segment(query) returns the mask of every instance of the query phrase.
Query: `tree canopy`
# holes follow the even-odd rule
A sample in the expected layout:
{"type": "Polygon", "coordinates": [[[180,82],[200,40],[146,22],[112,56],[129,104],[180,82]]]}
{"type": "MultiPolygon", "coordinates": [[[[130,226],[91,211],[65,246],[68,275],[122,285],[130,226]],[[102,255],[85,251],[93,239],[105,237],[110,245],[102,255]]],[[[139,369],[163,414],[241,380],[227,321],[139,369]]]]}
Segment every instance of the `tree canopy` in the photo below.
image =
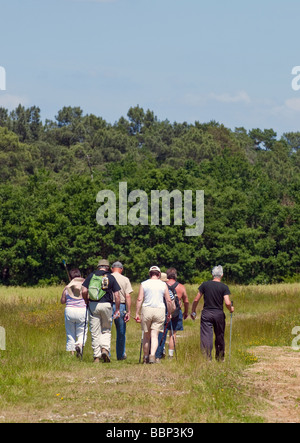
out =
{"type": "Polygon", "coordinates": [[[194,124],[159,121],[152,111],[136,106],[129,109],[127,115],[111,125],[102,118],[91,114],[85,115],[79,107],[65,107],[57,113],[54,120],[41,121],[39,108],[35,106],[27,109],[19,105],[13,112],[0,107],[0,270],[0,283],[25,285],[59,283],[65,276],[61,259],[66,259],[69,266],[79,267],[85,275],[94,268],[100,257],[124,262],[126,275],[134,281],[140,281],[147,276],[147,271],[152,264],[159,264],[163,270],[174,265],[182,282],[199,282],[208,276],[213,265],[223,264],[226,281],[246,284],[290,281],[300,274],[300,203],[299,199],[300,179],[300,132],[286,133],[279,139],[273,129],[253,129],[237,128],[233,131],[214,121],[194,124]],[[127,182],[128,191],[143,190],[150,196],[151,190],[194,190],[203,190],[205,195],[204,231],[201,236],[189,237],[185,236],[185,226],[130,225],[100,226],[95,219],[99,205],[95,199],[100,190],[112,190],[118,198],[119,182],[127,182]]]}

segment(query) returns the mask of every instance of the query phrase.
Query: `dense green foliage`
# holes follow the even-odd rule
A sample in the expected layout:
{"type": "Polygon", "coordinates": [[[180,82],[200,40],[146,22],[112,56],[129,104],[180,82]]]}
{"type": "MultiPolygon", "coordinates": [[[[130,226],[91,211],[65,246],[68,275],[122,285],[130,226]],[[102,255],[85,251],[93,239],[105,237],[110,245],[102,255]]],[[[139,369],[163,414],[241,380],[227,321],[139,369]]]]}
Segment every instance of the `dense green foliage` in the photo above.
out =
{"type": "Polygon", "coordinates": [[[223,264],[227,281],[242,283],[265,283],[294,279],[300,272],[300,198],[300,133],[286,133],[279,141],[274,130],[254,129],[248,132],[243,128],[237,128],[233,132],[217,122],[187,124],[158,120],[152,111],[145,111],[138,106],[129,109],[127,118],[122,117],[113,125],[94,115],[84,115],[80,108],[66,107],[59,111],[54,121],[41,122],[39,107],[25,109],[21,105],[11,113],[0,107],[0,200],[1,204],[0,225],[0,284],[29,284],[57,283],[66,276],[61,262],[64,257],[70,265],[78,266],[86,273],[94,267],[100,257],[122,260],[126,266],[126,275],[137,281],[145,277],[150,264],[157,264],[164,268],[174,265],[178,270],[182,281],[196,282],[206,277],[214,264],[223,264]],[[96,221],[96,212],[100,205],[95,201],[99,190],[110,189],[118,195],[119,182],[128,182],[128,192],[137,189],[146,191],[149,196],[152,190],[205,190],[205,228],[202,237],[185,237],[185,226],[130,226],[99,226],[96,221]]]}

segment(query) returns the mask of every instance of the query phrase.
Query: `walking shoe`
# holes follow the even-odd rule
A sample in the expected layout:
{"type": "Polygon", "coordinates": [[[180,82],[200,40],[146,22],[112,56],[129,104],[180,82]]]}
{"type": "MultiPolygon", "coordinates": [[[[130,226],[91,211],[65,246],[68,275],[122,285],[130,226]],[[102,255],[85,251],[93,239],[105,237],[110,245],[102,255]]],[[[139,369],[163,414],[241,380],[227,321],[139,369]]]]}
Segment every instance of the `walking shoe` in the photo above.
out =
{"type": "Polygon", "coordinates": [[[78,358],[82,356],[82,348],[78,345],[77,344],[75,348],[76,352],[76,357],[78,358]]]}
{"type": "Polygon", "coordinates": [[[106,349],[102,349],[102,353],[101,358],[102,359],[104,363],[109,363],[110,361],[109,353],[106,349]]]}
{"type": "Polygon", "coordinates": [[[156,363],[156,359],[154,354],[154,356],[152,355],[150,355],[149,358],[149,364],[153,364],[156,363]]]}
{"type": "Polygon", "coordinates": [[[98,357],[94,357],[94,363],[99,363],[100,362],[100,358],[98,357]]]}

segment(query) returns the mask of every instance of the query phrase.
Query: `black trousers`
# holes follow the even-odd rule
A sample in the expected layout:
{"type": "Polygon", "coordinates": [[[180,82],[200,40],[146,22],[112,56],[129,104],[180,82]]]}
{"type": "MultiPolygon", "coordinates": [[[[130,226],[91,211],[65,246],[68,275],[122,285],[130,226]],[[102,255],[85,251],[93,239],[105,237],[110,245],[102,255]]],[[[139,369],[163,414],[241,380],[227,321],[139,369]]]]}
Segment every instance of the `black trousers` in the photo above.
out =
{"type": "Polygon", "coordinates": [[[213,335],[215,332],[215,342],[216,360],[224,360],[225,354],[225,341],[224,337],[225,331],[225,325],[226,325],[224,312],[220,310],[203,310],[201,317],[201,350],[206,357],[211,360],[212,359],[213,341],[213,335]]]}

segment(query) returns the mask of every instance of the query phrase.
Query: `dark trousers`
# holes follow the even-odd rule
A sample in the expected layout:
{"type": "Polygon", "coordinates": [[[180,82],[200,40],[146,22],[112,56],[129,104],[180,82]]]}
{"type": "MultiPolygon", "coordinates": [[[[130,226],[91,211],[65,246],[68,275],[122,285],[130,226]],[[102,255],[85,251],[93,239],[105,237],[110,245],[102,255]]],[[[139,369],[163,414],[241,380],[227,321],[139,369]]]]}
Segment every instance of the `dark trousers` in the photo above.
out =
{"type": "Polygon", "coordinates": [[[201,317],[201,350],[206,357],[211,360],[212,359],[213,339],[213,335],[215,332],[215,340],[216,360],[224,360],[225,352],[225,342],[224,338],[225,328],[225,315],[223,311],[219,310],[203,310],[201,317]]]}

